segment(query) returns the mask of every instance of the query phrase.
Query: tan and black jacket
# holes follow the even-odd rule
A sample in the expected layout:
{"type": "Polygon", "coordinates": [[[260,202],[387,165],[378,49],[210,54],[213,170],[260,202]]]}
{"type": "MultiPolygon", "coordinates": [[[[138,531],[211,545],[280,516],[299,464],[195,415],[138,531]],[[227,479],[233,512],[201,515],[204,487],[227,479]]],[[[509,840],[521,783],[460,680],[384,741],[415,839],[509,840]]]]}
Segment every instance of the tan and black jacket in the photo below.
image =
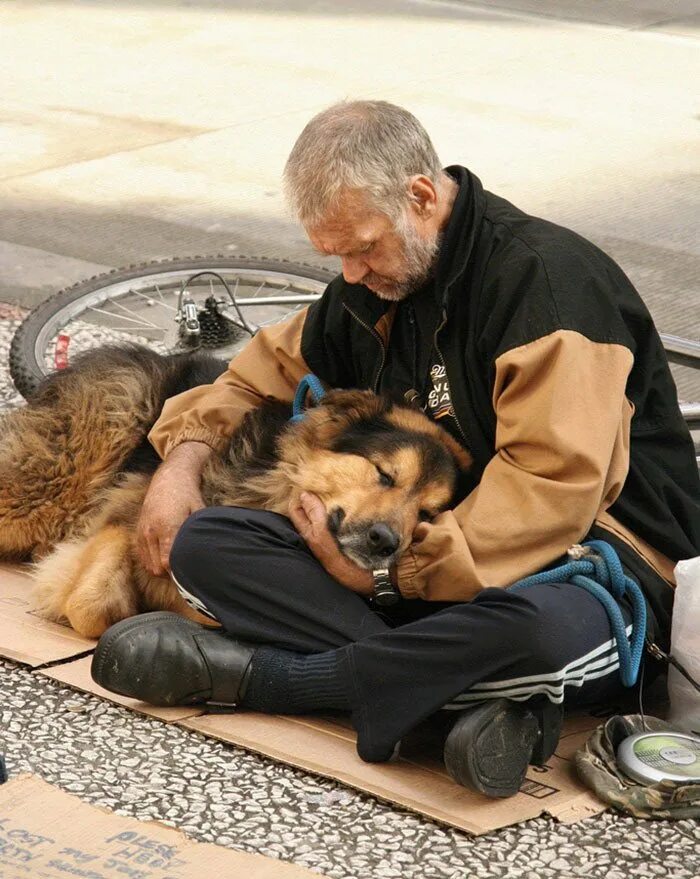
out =
{"type": "MultiPolygon", "coordinates": [[[[597,526],[630,545],[671,585],[673,561],[700,553],[700,486],[690,434],[679,412],[676,391],[659,338],[644,303],[620,268],[600,250],[571,231],[526,214],[482,188],[479,180],[464,167],[447,168],[460,187],[443,240],[434,285],[442,311],[435,332],[421,334],[445,367],[457,428],[475,460],[475,486],[457,505],[424,527],[425,536],[402,557],[398,567],[398,582],[404,596],[446,601],[469,599],[486,586],[504,586],[551,563],[597,526]]],[[[298,380],[310,370],[332,387],[377,388],[392,355],[391,328],[396,309],[360,285],[347,285],[341,275],[330,284],[321,300],[285,322],[262,330],[213,385],[194,389],[169,400],[149,438],[162,457],[183,440],[198,440],[220,449],[247,410],[267,398],[291,400],[298,380]]]]}

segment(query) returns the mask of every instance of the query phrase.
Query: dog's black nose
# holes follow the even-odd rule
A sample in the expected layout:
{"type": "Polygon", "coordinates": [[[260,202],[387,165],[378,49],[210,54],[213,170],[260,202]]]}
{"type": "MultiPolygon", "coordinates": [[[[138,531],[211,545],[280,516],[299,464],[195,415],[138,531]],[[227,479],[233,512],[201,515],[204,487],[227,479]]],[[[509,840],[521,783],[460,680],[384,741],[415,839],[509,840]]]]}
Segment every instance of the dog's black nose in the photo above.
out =
{"type": "Polygon", "coordinates": [[[390,527],[387,524],[379,522],[372,525],[368,532],[368,539],[372,550],[381,556],[386,557],[390,556],[397,550],[400,543],[400,536],[390,527]]]}

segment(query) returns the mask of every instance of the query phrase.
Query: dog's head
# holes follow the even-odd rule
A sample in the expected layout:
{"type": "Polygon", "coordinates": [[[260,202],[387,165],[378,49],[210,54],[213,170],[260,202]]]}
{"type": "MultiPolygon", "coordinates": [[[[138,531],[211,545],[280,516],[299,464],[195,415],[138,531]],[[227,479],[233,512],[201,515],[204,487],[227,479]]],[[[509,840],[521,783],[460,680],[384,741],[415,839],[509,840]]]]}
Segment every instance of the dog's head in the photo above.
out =
{"type": "Polygon", "coordinates": [[[304,419],[285,431],[279,447],[282,468],[298,492],[309,491],[318,495],[326,507],[329,528],[344,553],[362,567],[370,569],[390,564],[409,546],[417,522],[427,521],[449,506],[454,493],[458,471],[470,467],[471,457],[450,435],[417,409],[393,403],[368,391],[335,391],[327,394],[319,407],[308,410],[304,419]]]}

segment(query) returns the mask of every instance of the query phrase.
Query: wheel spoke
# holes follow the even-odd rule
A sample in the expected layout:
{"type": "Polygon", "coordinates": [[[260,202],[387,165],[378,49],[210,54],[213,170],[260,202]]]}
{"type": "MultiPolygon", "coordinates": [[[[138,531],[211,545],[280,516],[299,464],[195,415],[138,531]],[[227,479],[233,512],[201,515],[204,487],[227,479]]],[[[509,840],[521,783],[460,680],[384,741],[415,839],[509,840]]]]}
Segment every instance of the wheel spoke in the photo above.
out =
{"type": "Polygon", "coordinates": [[[124,306],[122,302],[118,299],[113,300],[113,304],[117,307],[121,309],[126,313],[134,316],[142,321],[146,325],[153,327],[157,327],[157,325],[149,321],[144,318],[137,312],[124,306]]]}
{"type": "Polygon", "coordinates": [[[162,293],[157,283],[154,284],[155,288],[162,303],[167,306],[167,303],[166,303],[162,293]]]}
{"type": "MultiPolygon", "coordinates": [[[[119,317],[123,320],[127,320],[140,325],[158,329],[157,325],[150,322],[146,321],[141,318],[138,319],[126,317],[122,315],[117,315],[113,312],[93,306],[88,306],[88,310],[110,316],[110,317],[115,318],[119,317]]],[[[119,305],[119,303],[114,300],[113,305],[119,305]]],[[[125,312],[130,310],[124,308],[125,312]]],[[[135,312],[128,312],[133,314],[135,312]]]]}
{"type": "MultiPolygon", "coordinates": [[[[154,302],[153,298],[137,290],[130,288],[130,292],[140,297],[148,302],[149,304],[154,302]]],[[[177,310],[174,306],[168,305],[165,301],[161,301],[164,307],[172,311],[176,311],[177,310]]],[[[162,295],[160,299],[162,300],[162,295]]]]}
{"type": "MultiPolygon", "coordinates": [[[[114,327],[110,326],[109,329],[112,332],[122,332],[133,333],[135,327],[114,327]]],[[[153,325],[152,329],[156,330],[162,334],[165,334],[166,330],[165,328],[153,325]]],[[[150,327],[143,327],[144,331],[152,328],[150,327]]]]}

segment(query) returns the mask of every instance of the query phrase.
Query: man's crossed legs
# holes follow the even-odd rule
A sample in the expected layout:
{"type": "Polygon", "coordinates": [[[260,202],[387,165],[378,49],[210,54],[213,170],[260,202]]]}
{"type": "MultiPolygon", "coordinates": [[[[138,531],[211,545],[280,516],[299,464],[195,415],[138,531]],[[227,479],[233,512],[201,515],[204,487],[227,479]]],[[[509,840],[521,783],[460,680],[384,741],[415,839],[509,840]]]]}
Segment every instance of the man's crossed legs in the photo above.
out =
{"type": "Polygon", "coordinates": [[[606,612],[599,600],[572,584],[541,585],[522,589],[484,589],[469,603],[439,603],[408,599],[378,613],[369,600],[336,583],[321,567],[286,517],[231,506],[199,510],[182,526],[171,552],[172,574],[183,595],[196,608],[220,622],[224,631],[207,630],[172,614],[150,614],[117,623],[101,639],[93,664],[93,677],[106,688],[160,704],[224,703],[267,713],[295,714],[327,709],[348,711],[358,734],[358,754],[367,761],[387,761],[404,735],[421,721],[440,710],[453,712],[456,721],[444,744],[447,769],[460,782],[494,796],[515,794],[530,762],[545,762],[557,745],[563,707],[613,702],[621,693],[618,654],[606,612]]]}

